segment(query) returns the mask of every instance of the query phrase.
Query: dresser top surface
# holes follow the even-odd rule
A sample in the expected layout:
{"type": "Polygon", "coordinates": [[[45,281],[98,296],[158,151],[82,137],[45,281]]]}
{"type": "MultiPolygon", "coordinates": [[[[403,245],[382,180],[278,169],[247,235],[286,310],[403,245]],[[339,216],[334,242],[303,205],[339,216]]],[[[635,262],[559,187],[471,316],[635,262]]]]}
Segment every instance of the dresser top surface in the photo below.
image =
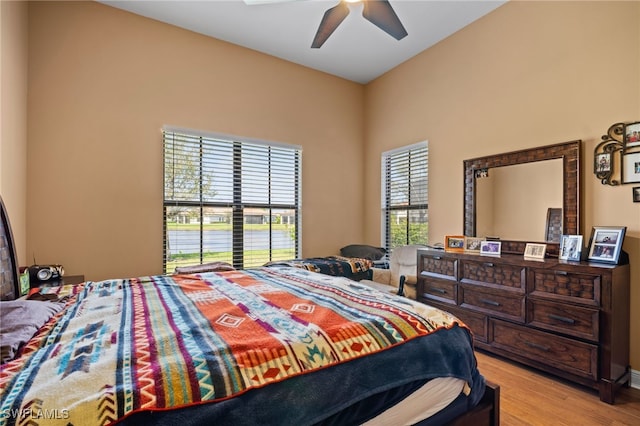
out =
{"type": "Polygon", "coordinates": [[[522,255],[509,254],[491,255],[487,255],[474,252],[463,251],[461,252],[427,248],[418,250],[418,255],[441,256],[453,257],[466,260],[491,263],[492,262],[524,266],[534,268],[572,269],[577,268],[593,268],[601,270],[610,270],[629,266],[627,265],[619,265],[607,263],[591,262],[580,261],[580,262],[561,260],[556,258],[534,259],[527,259],[522,255]]]}

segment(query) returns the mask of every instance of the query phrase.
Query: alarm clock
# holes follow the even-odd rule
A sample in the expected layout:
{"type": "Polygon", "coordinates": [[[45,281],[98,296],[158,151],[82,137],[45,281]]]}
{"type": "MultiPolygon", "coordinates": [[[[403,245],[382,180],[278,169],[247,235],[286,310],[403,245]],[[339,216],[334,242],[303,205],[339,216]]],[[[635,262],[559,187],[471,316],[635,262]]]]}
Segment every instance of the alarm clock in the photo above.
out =
{"type": "Polygon", "coordinates": [[[44,282],[61,278],[64,274],[64,269],[62,265],[33,265],[28,268],[29,271],[30,281],[32,283],[44,282]]]}

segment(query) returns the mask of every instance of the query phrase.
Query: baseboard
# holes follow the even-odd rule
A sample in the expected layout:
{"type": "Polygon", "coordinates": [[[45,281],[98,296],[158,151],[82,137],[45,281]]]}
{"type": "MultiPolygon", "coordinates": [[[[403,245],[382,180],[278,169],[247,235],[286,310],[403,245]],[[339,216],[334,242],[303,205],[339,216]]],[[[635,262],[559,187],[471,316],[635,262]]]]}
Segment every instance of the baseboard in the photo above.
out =
{"type": "Polygon", "coordinates": [[[636,370],[631,370],[630,386],[633,388],[640,389],[640,371],[636,370]]]}

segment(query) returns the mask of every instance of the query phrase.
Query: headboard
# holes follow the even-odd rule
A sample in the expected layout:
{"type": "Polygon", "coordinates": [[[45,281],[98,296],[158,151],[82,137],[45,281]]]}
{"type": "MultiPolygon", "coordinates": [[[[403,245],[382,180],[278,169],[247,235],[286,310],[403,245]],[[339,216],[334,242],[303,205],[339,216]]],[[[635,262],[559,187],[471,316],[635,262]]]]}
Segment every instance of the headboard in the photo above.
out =
{"type": "Polygon", "coordinates": [[[1,218],[0,231],[0,300],[14,300],[20,296],[20,288],[19,284],[17,259],[13,237],[6,209],[1,196],[0,197],[0,214],[1,218]]]}

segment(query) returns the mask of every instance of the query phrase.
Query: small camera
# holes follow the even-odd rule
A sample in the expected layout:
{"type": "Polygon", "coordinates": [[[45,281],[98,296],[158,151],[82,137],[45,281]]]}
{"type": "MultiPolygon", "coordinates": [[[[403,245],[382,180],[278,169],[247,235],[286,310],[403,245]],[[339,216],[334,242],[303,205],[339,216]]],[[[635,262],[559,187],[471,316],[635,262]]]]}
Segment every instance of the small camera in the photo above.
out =
{"type": "Polygon", "coordinates": [[[62,265],[34,265],[29,267],[30,282],[44,282],[52,280],[61,278],[64,274],[64,270],[62,265]]]}

